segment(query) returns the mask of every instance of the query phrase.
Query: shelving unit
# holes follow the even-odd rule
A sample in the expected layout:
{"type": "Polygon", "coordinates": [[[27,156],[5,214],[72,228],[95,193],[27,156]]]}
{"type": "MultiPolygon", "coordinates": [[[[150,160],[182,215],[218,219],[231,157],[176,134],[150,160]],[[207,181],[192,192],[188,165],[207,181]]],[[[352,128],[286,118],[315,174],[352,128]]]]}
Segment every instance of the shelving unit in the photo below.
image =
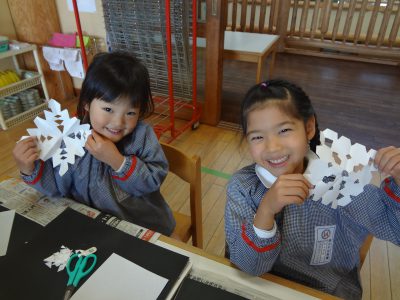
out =
{"type": "Polygon", "coordinates": [[[20,75],[25,71],[20,69],[19,64],[17,59],[17,55],[33,52],[34,59],[36,64],[37,72],[28,71],[34,76],[19,81],[15,83],[0,88],[0,98],[12,95],[30,88],[41,85],[45,97],[44,102],[34,107],[8,119],[4,119],[2,112],[0,110],[0,124],[2,129],[5,130],[10,127],[14,126],[36,116],[46,108],[47,108],[47,102],[49,99],[48,93],[39,58],[36,45],[29,45],[29,46],[16,50],[10,50],[0,53],[0,60],[11,57],[13,61],[15,71],[20,75]]]}
{"type": "Polygon", "coordinates": [[[190,128],[194,129],[198,126],[200,118],[200,107],[197,101],[197,68],[196,61],[197,57],[196,48],[197,27],[196,23],[197,15],[197,1],[177,0],[143,1],[114,0],[110,1],[103,1],[103,10],[108,40],[108,45],[112,51],[118,50],[131,52],[145,64],[149,72],[155,108],[154,114],[145,120],[152,125],[158,137],[165,136],[167,144],[175,139],[186,130],[190,128]],[[178,127],[175,120],[178,114],[184,116],[185,123],[178,127]],[[163,133],[170,134],[168,138],[163,133]]]}

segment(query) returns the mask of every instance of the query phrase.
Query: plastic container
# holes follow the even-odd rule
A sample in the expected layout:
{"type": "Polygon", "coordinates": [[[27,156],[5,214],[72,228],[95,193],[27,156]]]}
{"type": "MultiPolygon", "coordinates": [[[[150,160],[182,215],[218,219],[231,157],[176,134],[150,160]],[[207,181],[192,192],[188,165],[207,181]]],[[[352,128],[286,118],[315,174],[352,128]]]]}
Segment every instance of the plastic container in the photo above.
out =
{"type": "Polygon", "coordinates": [[[0,52],[3,52],[8,51],[9,47],[9,41],[8,37],[2,36],[0,36],[0,52]]]}

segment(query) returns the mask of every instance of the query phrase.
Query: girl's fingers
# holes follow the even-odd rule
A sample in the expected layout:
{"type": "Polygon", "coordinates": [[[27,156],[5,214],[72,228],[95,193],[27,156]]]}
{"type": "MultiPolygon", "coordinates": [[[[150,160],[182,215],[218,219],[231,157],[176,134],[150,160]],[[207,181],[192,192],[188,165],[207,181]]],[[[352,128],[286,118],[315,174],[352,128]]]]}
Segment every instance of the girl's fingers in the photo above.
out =
{"type": "Polygon", "coordinates": [[[85,147],[90,153],[92,149],[92,145],[93,141],[89,138],[91,137],[89,137],[86,142],[85,145],[85,147]]]}
{"type": "Polygon", "coordinates": [[[279,178],[279,182],[277,182],[276,186],[279,188],[284,190],[284,191],[290,188],[301,188],[304,193],[308,194],[310,188],[311,189],[313,186],[303,177],[305,176],[299,175],[303,178],[293,179],[294,178],[288,179],[287,178],[283,179],[280,176],[279,178]]]}
{"type": "Polygon", "coordinates": [[[306,189],[301,188],[303,187],[293,187],[285,189],[283,196],[284,197],[298,197],[302,199],[303,200],[307,198],[309,191],[306,189]]]}
{"type": "Polygon", "coordinates": [[[18,156],[22,156],[26,155],[27,152],[32,150],[34,151],[38,151],[38,149],[35,141],[33,140],[29,140],[27,141],[22,141],[18,143],[14,150],[14,154],[18,156]]]}
{"type": "Polygon", "coordinates": [[[38,152],[36,148],[31,148],[27,149],[23,154],[23,157],[31,157],[33,155],[38,155],[38,152]]]}
{"type": "Polygon", "coordinates": [[[387,174],[391,174],[391,170],[400,162],[400,148],[394,148],[384,152],[383,156],[381,157],[380,162],[378,166],[379,170],[387,174]]]}
{"type": "Polygon", "coordinates": [[[92,137],[94,141],[95,142],[99,142],[103,140],[103,138],[100,134],[93,130],[92,131],[92,137]]]}
{"type": "Polygon", "coordinates": [[[286,196],[281,199],[285,204],[285,206],[289,204],[300,204],[304,203],[305,199],[299,195],[293,195],[289,196],[286,196]]]}
{"type": "Polygon", "coordinates": [[[400,180],[400,160],[396,161],[398,162],[393,162],[393,164],[391,164],[391,167],[386,169],[385,167],[384,173],[385,173],[392,176],[398,180],[400,180]]]}
{"type": "Polygon", "coordinates": [[[39,156],[38,153],[34,153],[32,154],[27,157],[27,159],[29,162],[33,162],[37,160],[38,158],[39,160],[39,156]]]}
{"type": "Polygon", "coordinates": [[[381,170],[383,169],[387,162],[394,154],[398,149],[392,146],[384,148],[380,149],[379,149],[376,155],[374,162],[380,171],[381,170]]]}
{"type": "Polygon", "coordinates": [[[288,175],[283,175],[278,178],[282,179],[287,180],[293,183],[298,182],[302,182],[303,185],[307,186],[308,189],[312,188],[314,186],[301,174],[286,174],[288,175]]]}

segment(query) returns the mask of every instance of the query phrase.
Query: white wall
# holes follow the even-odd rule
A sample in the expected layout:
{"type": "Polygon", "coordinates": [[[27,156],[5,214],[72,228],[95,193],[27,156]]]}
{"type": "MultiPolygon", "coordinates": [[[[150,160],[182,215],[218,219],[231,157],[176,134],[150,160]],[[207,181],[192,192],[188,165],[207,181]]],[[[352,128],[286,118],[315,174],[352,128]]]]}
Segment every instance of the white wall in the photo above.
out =
{"type": "MultiPolygon", "coordinates": [[[[96,8],[96,12],[92,13],[82,12],[79,13],[80,22],[83,35],[87,35],[95,37],[101,51],[106,51],[106,46],[105,42],[106,34],[104,20],[103,16],[102,1],[100,0],[95,0],[96,8]]],[[[77,27],[74,12],[69,10],[67,0],[56,0],[56,4],[62,33],[72,33],[77,32],[77,27]]],[[[73,78],[73,82],[74,88],[81,88],[82,80],[77,78],[73,78]]]]}

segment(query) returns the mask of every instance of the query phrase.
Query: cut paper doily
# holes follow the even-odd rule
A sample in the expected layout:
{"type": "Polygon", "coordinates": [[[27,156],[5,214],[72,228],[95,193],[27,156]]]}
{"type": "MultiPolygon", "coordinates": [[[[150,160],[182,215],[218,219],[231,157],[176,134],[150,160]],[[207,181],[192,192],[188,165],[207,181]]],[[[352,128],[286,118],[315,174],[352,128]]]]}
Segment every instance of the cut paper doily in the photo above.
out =
{"type": "MultiPolygon", "coordinates": [[[[33,120],[37,127],[38,128],[33,128],[27,129],[29,135],[37,137],[37,142],[40,153],[40,157],[38,157],[44,161],[52,158],[53,167],[60,166],[59,173],[61,177],[68,171],[68,164],[75,164],[75,156],[83,156],[85,152],[84,147],[88,136],[91,134],[90,125],[86,124],[81,125],[79,120],[76,117],[70,118],[67,109],[61,110],[61,106],[56,100],[52,99],[47,103],[50,111],[46,110],[44,111],[45,119],[37,117],[33,120]]],[[[28,136],[23,136],[21,139],[27,138],[28,136]]]]}
{"type": "Polygon", "coordinates": [[[88,255],[96,252],[97,248],[96,247],[92,247],[86,250],[73,250],[63,245],[62,245],[59,251],[56,252],[51,255],[43,260],[46,266],[50,268],[55,267],[57,267],[57,272],[59,272],[65,269],[67,263],[71,255],[75,253],[79,255],[87,256],[88,255]]]}
{"type": "Polygon", "coordinates": [[[53,267],[57,267],[57,272],[63,271],[68,261],[70,256],[73,254],[73,250],[70,249],[64,246],[61,246],[61,249],[57,252],[54,253],[50,256],[44,259],[44,264],[50,268],[53,267]]]}
{"type": "Polygon", "coordinates": [[[311,197],[315,201],[322,199],[322,203],[330,206],[335,209],[339,206],[347,206],[351,201],[351,196],[358,196],[363,190],[365,185],[371,182],[372,176],[372,171],[376,171],[373,162],[376,154],[375,150],[371,149],[367,151],[365,146],[357,143],[352,145],[350,139],[344,136],[338,138],[338,134],[330,129],[326,129],[320,133],[320,137],[321,145],[317,146],[317,154],[320,159],[310,160],[304,175],[315,186],[310,192],[311,197]]]}

